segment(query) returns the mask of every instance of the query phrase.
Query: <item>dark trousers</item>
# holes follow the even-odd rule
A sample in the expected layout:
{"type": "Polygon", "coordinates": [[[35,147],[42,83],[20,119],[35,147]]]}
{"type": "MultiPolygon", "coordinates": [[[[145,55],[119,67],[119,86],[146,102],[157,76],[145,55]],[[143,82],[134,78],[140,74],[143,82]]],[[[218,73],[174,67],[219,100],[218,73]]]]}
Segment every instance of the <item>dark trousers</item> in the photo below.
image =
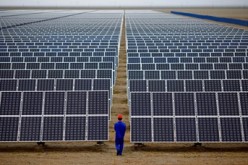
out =
{"type": "Polygon", "coordinates": [[[117,155],[122,155],[122,153],[124,145],[124,139],[116,139],[115,142],[115,146],[117,151],[117,155]]]}

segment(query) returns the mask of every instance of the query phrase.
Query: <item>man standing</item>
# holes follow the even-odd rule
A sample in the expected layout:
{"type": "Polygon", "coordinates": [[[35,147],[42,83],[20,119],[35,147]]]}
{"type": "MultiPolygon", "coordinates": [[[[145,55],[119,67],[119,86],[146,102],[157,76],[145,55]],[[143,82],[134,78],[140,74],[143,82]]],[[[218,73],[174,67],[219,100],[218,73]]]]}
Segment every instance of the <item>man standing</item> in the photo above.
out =
{"type": "Polygon", "coordinates": [[[122,154],[123,149],[124,145],[124,139],[126,128],[126,126],[124,122],[122,122],[122,114],[119,114],[118,117],[118,122],[115,123],[114,128],[116,133],[115,140],[115,145],[117,152],[117,156],[121,156],[122,154]]]}

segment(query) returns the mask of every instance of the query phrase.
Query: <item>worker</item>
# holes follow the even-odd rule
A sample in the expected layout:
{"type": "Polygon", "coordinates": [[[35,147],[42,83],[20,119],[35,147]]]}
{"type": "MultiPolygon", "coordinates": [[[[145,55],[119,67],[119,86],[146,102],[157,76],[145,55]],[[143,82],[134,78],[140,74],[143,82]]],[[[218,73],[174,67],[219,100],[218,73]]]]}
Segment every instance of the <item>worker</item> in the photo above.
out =
{"type": "Polygon", "coordinates": [[[115,132],[116,133],[115,136],[115,145],[117,152],[117,156],[121,156],[122,154],[123,149],[124,145],[124,139],[126,128],[126,126],[124,122],[122,122],[122,118],[123,118],[122,114],[118,114],[117,119],[118,117],[118,122],[116,122],[114,126],[115,132]]]}

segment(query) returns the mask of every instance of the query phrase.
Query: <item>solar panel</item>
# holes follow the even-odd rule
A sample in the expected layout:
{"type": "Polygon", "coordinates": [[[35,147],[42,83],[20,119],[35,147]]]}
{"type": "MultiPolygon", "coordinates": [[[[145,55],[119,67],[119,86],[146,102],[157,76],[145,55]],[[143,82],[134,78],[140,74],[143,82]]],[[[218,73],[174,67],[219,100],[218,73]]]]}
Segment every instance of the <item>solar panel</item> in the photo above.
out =
{"type": "Polygon", "coordinates": [[[131,106],[131,115],[134,116],[147,116],[151,115],[151,101],[150,103],[151,98],[150,93],[131,93],[131,101],[132,99],[131,106]]]}
{"type": "Polygon", "coordinates": [[[152,97],[153,99],[153,115],[156,116],[173,116],[173,106],[172,97],[172,93],[153,93],[152,97]]]}
{"type": "Polygon", "coordinates": [[[217,114],[217,106],[216,97],[215,93],[196,93],[196,97],[197,111],[197,115],[202,116],[216,116],[217,114]]]}
{"type": "Polygon", "coordinates": [[[220,115],[231,116],[238,116],[240,115],[239,112],[238,98],[237,93],[218,93],[219,110],[220,115]]]}
{"type": "Polygon", "coordinates": [[[154,119],[153,123],[154,127],[154,142],[173,142],[174,140],[174,127],[173,118],[154,118],[153,121],[154,119]]]}
{"type": "MultiPolygon", "coordinates": [[[[16,70],[15,74],[15,78],[30,78],[31,72],[30,70],[16,70]]],[[[12,76],[11,78],[13,78],[12,76]]]]}
{"type": "Polygon", "coordinates": [[[86,100],[87,96],[86,92],[68,92],[67,95],[67,101],[66,110],[66,114],[86,114],[86,102],[87,102],[86,100]]]}
{"type": "MultiPolygon", "coordinates": [[[[85,133],[86,121],[86,117],[76,116],[67,116],[66,118],[65,135],[65,140],[70,141],[81,140],[85,140],[85,133]]],[[[79,108],[78,106],[77,109],[79,108]]]]}
{"type": "Polygon", "coordinates": [[[19,92],[2,92],[1,98],[0,115],[20,115],[20,109],[21,97],[21,93],[19,92]]]}
{"type": "Polygon", "coordinates": [[[146,80],[130,80],[129,83],[129,88],[130,92],[139,91],[147,91],[147,89],[146,80]]]}
{"type": "Polygon", "coordinates": [[[107,91],[89,91],[88,94],[88,114],[108,114],[109,112],[109,107],[108,109],[109,105],[108,104],[109,96],[107,91]],[[107,99],[107,103],[106,101],[107,99]]]}
{"type": "Polygon", "coordinates": [[[46,92],[45,95],[45,107],[44,114],[47,115],[63,115],[64,113],[64,101],[65,99],[64,92],[46,92]]]}
{"type": "Polygon", "coordinates": [[[219,134],[218,123],[218,119],[216,118],[198,118],[198,123],[199,137],[199,141],[202,142],[206,142],[219,141],[219,134]]]}
{"type": "Polygon", "coordinates": [[[195,118],[176,118],[176,138],[178,142],[189,142],[187,141],[192,142],[197,141],[196,136],[196,129],[195,118]]]}
{"type": "Polygon", "coordinates": [[[220,119],[221,125],[221,131],[222,141],[230,142],[239,141],[239,142],[242,141],[241,128],[240,122],[240,118],[222,118],[220,119]]]}
{"type": "Polygon", "coordinates": [[[222,91],[222,87],[221,82],[220,80],[204,80],[204,83],[205,91],[222,91]]]}
{"type": "Polygon", "coordinates": [[[18,129],[19,117],[0,117],[0,133],[1,131],[0,137],[0,141],[16,141],[17,139],[18,129]]]}
{"type": "Polygon", "coordinates": [[[148,142],[152,141],[152,133],[151,122],[151,118],[131,118],[131,125],[132,123],[131,132],[131,141],[134,142],[148,142]]]}
{"type": "Polygon", "coordinates": [[[185,81],[186,91],[203,91],[202,81],[198,80],[187,80],[185,81]]]}
{"type": "Polygon", "coordinates": [[[176,93],[174,94],[175,104],[175,115],[180,116],[194,116],[195,114],[194,98],[194,94],[192,93],[176,93]]]}
{"type": "Polygon", "coordinates": [[[108,116],[89,116],[88,119],[88,140],[92,141],[107,140],[108,140],[108,116]]]}
{"type": "Polygon", "coordinates": [[[54,79],[41,79],[37,80],[37,90],[40,91],[49,91],[54,90],[55,84],[54,86],[55,82],[54,79]]]}
{"type": "Polygon", "coordinates": [[[42,115],[42,111],[43,97],[43,93],[41,92],[25,92],[23,95],[22,115],[42,115]]]}
{"type": "Polygon", "coordinates": [[[16,91],[17,85],[17,80],[0,80],[0,91],[16,91]]]}
{"type": "Polygon", "coordinates": [[[18,89],[20,91],[34,91],[35,89],[36,81],[34,80],[19,80],[19,84],[18,89]]]}
{"type": "Polygon", "coordinates": [[[244,120],[242,121],[243,123],[244,137],[244,139],[247,143],[248,139],[248,118],[246,117],[241,118],[244,120]]]}
{"type": "Polygon", "coordinates": [[[56,90],[63,90],[61,91],[69,90],[73,90],[73,79],[57,79],[56,84],[56,90]]]}
{"type": "Polygon", "coordinates": [[[248,115],[248,93],[240,93],[240,101],[241,111],[242,115],[248,115]]]}
{"type": "Polygon", "coordinates": [[[157,92],[155,91],[159,92],[165,91],[165,81],[163,80],[150,80],[152,81],[148,81],[148,91],[155,92],[157,92]]]}
{"type": "Polygon", "coordinates": [[[63,132],[64,118],[62,117],[58,117],[54,116],[56,117],[44,117],[43,134],[42,141],[62,141],[63,139],[63,132]]]}
{"type": "Polygon", "coordinates": [[[40,117],[22,117],[21,122],[20,139],[20,141],[35,141],[39,142],[40,141],[41,129],[41,122],[42,118],[40,117]]]}
{"type": "Polygon", "coordinates": [[[182,80],[168,80],[167,83],[167,91],[173,92],[178,91],[184,91],[184,81],[182,80]]]}

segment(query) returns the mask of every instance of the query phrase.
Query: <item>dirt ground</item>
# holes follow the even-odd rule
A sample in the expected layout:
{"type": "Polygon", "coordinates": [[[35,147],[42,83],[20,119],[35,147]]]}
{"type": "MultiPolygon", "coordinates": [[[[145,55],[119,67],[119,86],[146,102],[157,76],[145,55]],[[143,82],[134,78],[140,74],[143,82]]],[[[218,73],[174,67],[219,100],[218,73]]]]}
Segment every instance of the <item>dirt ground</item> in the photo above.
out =
{"type": "MultiPolygon", "coordinates": [[[[125,29],[122,30],[122,38],[120,50],[120,55],[118,72],[116,84],[114,90],[112,112],[112,119],[110,123],[110,141],[105,143],[104,145],[97,145],[93,142],[53,143],[46,143],[45,147],[39,146],[34,143],[0,143],[0,165],[24,165],[28,164],[33,165],[81,165],[88,164],[99,165],[97,164],[105,165],[126,164],[130,165],[134,164],[137,165],[141,164],[154,165],[189,165],[187,164],[196,165],[211,165],[215,164],[222,165],[248,165],[248,144],[205,144],[201,147],[195,147],[191,144],[145,144],[145,146],[137,147],[130,143],[130,134],[129,130],[130,126],[128,120],[129,113],[128,112],[126,89],[126,59],[125,34],[125,29]],[[125,139],[125,145],[124,152],[122,157],[117,157],[115,152],[114,143],[114,136],[113,125],[116,120],[116,115],[121,112],[124,116],[124,122],[126,122],[128,130],[125,139]]],[[[230,9],[225,11],[229,14],[230,9]]]]}

